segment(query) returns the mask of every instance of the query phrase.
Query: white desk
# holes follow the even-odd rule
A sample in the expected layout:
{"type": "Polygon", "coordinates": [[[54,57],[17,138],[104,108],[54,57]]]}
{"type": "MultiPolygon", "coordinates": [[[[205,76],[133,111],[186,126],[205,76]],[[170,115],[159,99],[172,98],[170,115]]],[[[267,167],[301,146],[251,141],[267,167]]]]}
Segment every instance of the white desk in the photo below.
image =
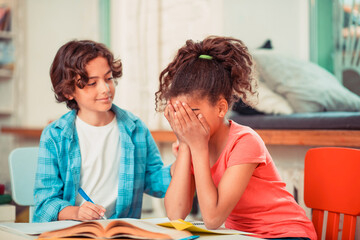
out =
{"type": "MultiPolygon", "coordinates": [[[[54,230],[53,227],[57,225],[57,222],[52,222],[43,224],[39,223],[15,223],[17,231],[13,229],[7,228],[0,224],[0,239],[15,240],[23,240],[36,239],[39,235],[28,235],[24,233],[33,233],[45,231],[49,231],[49,229],[54,230]]],[[[208,234],[202,234],[192,233],[195,235],[200,235],[200,239],[206,240],[207,239],[214,239],[237,240],[241,239],[245,240],[249,240],[260,239],[252,237],[241,235],[230,235],[208,234]]],[[[157,223],[164,222],[164,218],[160,218],[156,219],[142,219],[148,222],[157,223]]],[[[8,225],[13,226],[15,225],[8,225]]]]}

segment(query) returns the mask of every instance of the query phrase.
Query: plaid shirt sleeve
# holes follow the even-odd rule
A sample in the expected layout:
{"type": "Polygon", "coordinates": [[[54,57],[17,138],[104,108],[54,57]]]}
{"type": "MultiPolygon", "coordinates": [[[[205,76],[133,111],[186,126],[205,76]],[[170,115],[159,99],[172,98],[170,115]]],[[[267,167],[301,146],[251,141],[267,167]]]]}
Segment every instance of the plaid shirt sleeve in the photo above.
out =
{"type": "MultiPolygon", "coordinates": [[[[37,171],[35,180],[34,193],[35,208],[33,220],[35,222],[41,222],[56,221],[58,218],[58,213],[66,207],[71,205],[70,202],[63,200],[63,187],[64,183],[60,177],[61,173],[61,169],[59,168],[58,161],[59,161],[57,152],[58,148],[56,141],[50,134],[50,129],[45,129],[42,135],[39,146],[39,153],[37,171]]],[[[57,144],[62,144],[61,142],[57,144]]]]}
{"type": "Polygon", "coordinates": [[[149,130],[147,130],[146,139],[148,147],[146,167],[145,186],[145,193],[146,193],[155,197],[163,198],[164,197],[171,180],[170,169],[171,165],[167,166],[164,166],[161,157],[160,153],[154,140],[149,130]]]}

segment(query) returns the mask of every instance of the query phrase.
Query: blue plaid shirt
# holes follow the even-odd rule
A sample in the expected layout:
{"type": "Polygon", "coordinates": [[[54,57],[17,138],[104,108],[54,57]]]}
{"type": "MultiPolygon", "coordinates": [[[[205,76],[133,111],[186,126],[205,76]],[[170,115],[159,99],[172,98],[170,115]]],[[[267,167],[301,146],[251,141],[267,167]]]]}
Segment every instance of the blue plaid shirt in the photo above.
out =
{"type": "MultiPolygon", "coordinates": [[[[43,131],[40,139],[38,165],[37,170],[34,189],[35,209],[33,221],[38,222],[56,221],[58,218],[58,213],[67,206],[74,206],[80,183],[81,155],[77,133],[75,126],[76,111],[72,110],[46,127],[43,131]]],[[[113,169],[119,172],[118,197],[117,197],[115,214],[110,218],[140,218],[141,214],[143,192],[156,197],[164,197],[166,191],[171,179],[170,170],[170,166],[164,167],[156,144],[153,139],[149,130],[141,120],[129,112],[119,108],[113,104],[112,111],[115,113],[120,133],[121,151],[119,169],[113,169]]]]}

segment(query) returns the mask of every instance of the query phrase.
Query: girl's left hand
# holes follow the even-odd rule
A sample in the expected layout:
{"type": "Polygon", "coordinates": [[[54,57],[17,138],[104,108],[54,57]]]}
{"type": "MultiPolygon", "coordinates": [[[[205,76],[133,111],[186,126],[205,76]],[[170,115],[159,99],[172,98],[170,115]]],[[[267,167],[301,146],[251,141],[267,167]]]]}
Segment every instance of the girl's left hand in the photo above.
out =
{"type": "Polygon", "coordinates": [[[181,103],[177,101],[174,105],[174,110],[170,108],[170,115],[174,132],[182,140],[191,148],[196,147],[202,148],[203,147],[208,147],[208,143],[210,136],[210,128],[206,120],[201,113],[197,115],[192,110],[185,102],[181,103]]]}

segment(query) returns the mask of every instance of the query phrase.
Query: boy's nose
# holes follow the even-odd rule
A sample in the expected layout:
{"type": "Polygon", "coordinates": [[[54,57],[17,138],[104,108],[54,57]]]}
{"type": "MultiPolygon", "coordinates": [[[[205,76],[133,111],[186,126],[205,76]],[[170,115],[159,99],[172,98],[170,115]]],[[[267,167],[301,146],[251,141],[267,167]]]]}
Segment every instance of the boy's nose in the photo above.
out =
{"type": "Polygon", "coordinates": [[[108,83],[105,81],[104,80],[102,85],[101,83],[102,89],[101,88],[102,92],[110,92],[110,88],[109,83],[108,83]]]}

